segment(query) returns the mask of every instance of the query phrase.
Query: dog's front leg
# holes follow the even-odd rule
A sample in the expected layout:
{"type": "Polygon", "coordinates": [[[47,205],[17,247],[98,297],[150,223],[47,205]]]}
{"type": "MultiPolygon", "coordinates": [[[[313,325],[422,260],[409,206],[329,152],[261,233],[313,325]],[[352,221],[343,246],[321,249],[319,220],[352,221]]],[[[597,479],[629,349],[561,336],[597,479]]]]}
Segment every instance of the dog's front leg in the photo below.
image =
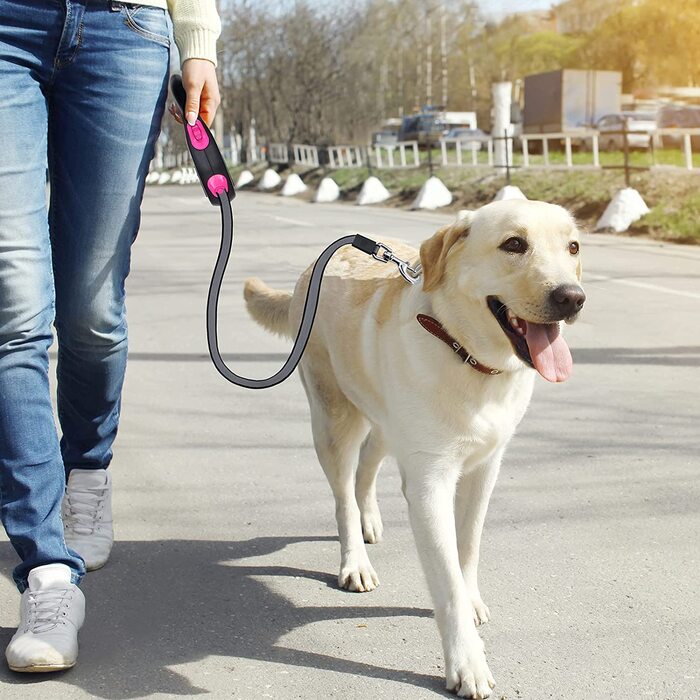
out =
{"type": "Polygon", "coordinates": [[[469,598],[473,607],[474,619],[477,626],[486,622],[490,619],[490,611],[481,598],[477,580],[477,572],[483,526],[491,495],[499,472],[503,450],[499,450],[490,460],[462,476],[458,482],[455,503],[455,516],[457,531],[459,559],[469,598]]]}
{"type": "Polygon", "coordinates": [[[447,689],[455,691],[460,697],[485,698],[490,696],[494,682],[486,661],[483,644],[476,630],[472,608],[460,567],[454,515],[454,501],[459,465],[447,465],[433,455],[414,453],[404,458],[399,458],[403,482],[404,493],[408,503],[410,520],[420,558],[432,597],[444,651],[447,689]]]}

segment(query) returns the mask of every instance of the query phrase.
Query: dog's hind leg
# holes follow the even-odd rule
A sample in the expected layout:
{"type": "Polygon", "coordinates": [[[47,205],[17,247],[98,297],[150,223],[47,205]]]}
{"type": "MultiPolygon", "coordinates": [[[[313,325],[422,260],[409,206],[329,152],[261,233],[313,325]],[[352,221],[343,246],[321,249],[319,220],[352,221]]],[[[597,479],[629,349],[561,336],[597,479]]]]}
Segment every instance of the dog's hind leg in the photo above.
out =
{"type": "Polygon", "coordinates": [[[340,587],[353,591],[364,592],[373,590],[380,582],[369,560],[363,538],[360,512],[355,496],[355,470],[361,443],[367,431],[367,421],[357,408],[347,399],[335,382],[330,371],[320,372],[310,370],[308,366],[300,368],[300,374],[309,401],[314,444],[319,461],[329,482],[335,499],[337,524],[341,548],[341,564],[338,580],[340,587]]]}
{"type": "Polygon", "coordinates": [[[474,611],[474,619],[477,626],[490,620],[490,611],[481,598],[477,580],[477,574],[483,526],[489,502],[499,471],[503,452],[499,451],[491,460],[466,474],[458,481],[455,503],[455,514],[460,564],[467,589],[474,611]]]}
{"type": "Polygon", "coordinates": [[[383,526],[380,512],[376,496],[376,480],[382,461],[386,455],[386,450],[383,438],[377,426],[372,426],[360,449],[358,468],[356,477],[355,492],[358,505],[360,509],[363,535],[366,543],[374,544],[380,541],[383,533],[383,526]]]}

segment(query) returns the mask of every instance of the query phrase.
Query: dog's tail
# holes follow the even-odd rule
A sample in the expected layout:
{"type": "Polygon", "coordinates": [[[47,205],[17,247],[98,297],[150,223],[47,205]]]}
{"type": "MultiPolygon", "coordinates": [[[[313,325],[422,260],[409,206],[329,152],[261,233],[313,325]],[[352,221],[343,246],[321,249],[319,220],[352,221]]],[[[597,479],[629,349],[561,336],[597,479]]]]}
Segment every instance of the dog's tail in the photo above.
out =
{"type": "Polygon", "coordinates": [[[275,290],[266,285],[263,281],[257,278],[248,278],[244,286],[244,297],[248,311],[254,320],[266,329],[276,334],[286,337],[292,336],[289,326],[289,310],[293,293],[275,290]]]}

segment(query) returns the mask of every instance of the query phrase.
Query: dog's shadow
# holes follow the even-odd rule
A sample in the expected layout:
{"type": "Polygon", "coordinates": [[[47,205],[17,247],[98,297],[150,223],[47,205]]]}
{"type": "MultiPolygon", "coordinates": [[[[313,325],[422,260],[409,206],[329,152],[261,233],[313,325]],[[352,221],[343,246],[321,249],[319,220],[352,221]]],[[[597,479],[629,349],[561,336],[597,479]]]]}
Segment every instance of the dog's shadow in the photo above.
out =
{"type": "MultiPolygon", "coordinates": [[[[298,542],[336,540],[330,537],[266,537],[237,542],[185,540],[118,542],[107,568],[87,576],[82,586],[88,602],[88,616],[81,634],[80,664],[64,674],[14,674],[1,665],[0,683],[21,684],[41,682],[49,677],[83,689],[92,696],[120,700],[160,693],[189,696],[208,693],[168,667],[214,656],[235,659],[249,659],[280,663],[301,669],[307,667],[400,682],[440,691],[444,680],[439,677],[338,658],[325,654],[288,648],[277,642],[287,633],[310,623],[335,619],[403,616],[430,617],[432,611],[418,608],[375,607],[358,596],[357,606],[298,606],[266,585],[264,576],[309,578],[336,588],[335,575],[281,566],[240,566],[240,560],[270,554],[298,542]]],[[[0,566],[7,572],[17,563],[7,544],[0,547],[0,566]]],[[[3,649],[15,630],[0,627],[0,643],[3,649]]]]}

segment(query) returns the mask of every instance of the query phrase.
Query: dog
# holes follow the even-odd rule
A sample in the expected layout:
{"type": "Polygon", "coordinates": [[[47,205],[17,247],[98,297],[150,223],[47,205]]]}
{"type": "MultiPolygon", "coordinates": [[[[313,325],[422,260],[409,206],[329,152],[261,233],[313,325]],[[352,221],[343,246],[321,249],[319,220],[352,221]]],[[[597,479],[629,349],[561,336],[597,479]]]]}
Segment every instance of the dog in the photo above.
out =
{"type": "MultiPolygon", "coordinates": [[[[315,325],[299,368],[309,405],[315,450],[334,494],[341,552],[339,586],[352,591],[372,591],[379,582],[364,545],[380,541],[383,527],[376,496],[376,477],[384,456],[393,455],[398,462],[411,525],[433,602],[444,651],[447,687],[461,697],[488,698],[495,685],[476,626],[490,619],[476,580],[483,522],[505,448],[528,407],[537,374],[552,382],[566,381],[572,370],[572,357],[560,331],[562,323],[576,320],[586,299],[581,284],[580,233],[573,217],[562,207],[538,201],[512,200],[491,203],[475,211],[467,211],[422,243],[419,250],[398,241],[388,242],[396,255],[422,267],[420,282],[409,286],[392,265],[384,265],[350,246],[337,252],[326,269],[315,325]]],[[[255,321],[276,334],[292,337],[298,328],[312,267],[300,276],[293,293],[273,290],[256,278],[247,279],[244,292],[247,309],[255,321]]]]}

